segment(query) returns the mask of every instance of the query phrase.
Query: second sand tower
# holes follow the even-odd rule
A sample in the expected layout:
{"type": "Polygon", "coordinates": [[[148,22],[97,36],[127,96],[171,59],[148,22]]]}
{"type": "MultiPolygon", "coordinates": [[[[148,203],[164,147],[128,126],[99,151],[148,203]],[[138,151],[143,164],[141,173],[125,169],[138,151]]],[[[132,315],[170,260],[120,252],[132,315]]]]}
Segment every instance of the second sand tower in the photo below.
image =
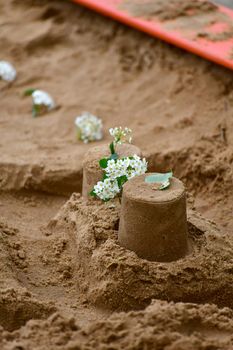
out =
{"type": "Polygon", "coordinates": [[[173,261],[183,257],[187,254],[188,250],[187,229],[186,206],[186,197],[184,185],[180,180],[172,177],[170,186],[165,190],[156,190],[155,184],[145,182],[145,177],[151,174],[145,174],[134,178],[124,185],[122,201],[119,234],[119,243],[126,248],[135,252],[140,257],[148,260],[166,262],[173,261]]]}

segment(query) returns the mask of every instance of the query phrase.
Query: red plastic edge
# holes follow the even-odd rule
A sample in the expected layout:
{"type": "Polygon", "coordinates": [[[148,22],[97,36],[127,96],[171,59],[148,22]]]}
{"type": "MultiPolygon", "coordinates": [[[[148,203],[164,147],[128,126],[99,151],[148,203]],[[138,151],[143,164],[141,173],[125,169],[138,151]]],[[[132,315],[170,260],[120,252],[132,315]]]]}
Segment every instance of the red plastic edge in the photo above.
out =
{"type": "MultiPolygon", "coordinates": [[[[113,8],[112,6],[105,3],[101,3],[97,0],[72,0],[72,1],[89,8],[105,16],[110,17],[125,24],[169,43],[191,52],[197,55],[233,70],[233,61],[229,59],[224,58],[213,53],[207,51],[198,45],[198,43],[193,42],[181,37],[176,33],[176,35],[165,30],[157,23],[146,22],[146,21],[131,17],[125,13],[113,8]]],[[[228,12],[228,8],[220,7],[218,8],[225,12],[228,12]]]]}

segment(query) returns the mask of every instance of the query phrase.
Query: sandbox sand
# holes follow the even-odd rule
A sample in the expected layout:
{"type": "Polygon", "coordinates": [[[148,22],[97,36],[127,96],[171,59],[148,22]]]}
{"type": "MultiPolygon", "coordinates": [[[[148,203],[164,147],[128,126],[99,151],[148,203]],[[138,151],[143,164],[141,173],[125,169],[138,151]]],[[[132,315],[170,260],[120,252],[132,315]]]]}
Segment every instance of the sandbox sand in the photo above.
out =
{"type": "Polygon", "coordinates": [[[0,25],[1,59],[9,60],[18,70],[18,79],[10,85],[0,80],[1,107],[0,123],[0,348],[6,350],[21,349],[167,349],[231,349],[233,345],[232,311],[228,307],[233,308],[232,288],[233,256],[233,120],[232,116],[233,94],[233,76],[231,72],[107,19],[66,1],[24,0],[0,1],[0,25]],[[75,136],[74,119],[84,109],[103,118],[105,135],[102,144],[109,141],[108,128],[119,125],[131,127],[134,133],[134,142],[148,159],[150,171],[166,171],[173,169],[174,174],[183,180],[188,190],[189,233],[193,253],[174,263],[152,263],[138,258],[135,254],[120,247],[117,242],[117,232],[119,221],[119,205],[114,208],[93,202],[87,203],[80,197],[82,178],[82,163],[85,152],[93,145],[78,143],[75,136]],[[24,90],[31,87],[47,90],[54,98],[60,108],[42,117],[32,118],[30,98],[22,96],[24,90]]]}
{"type": "Polygon", "coordinates": [[[125,9],[133,15],[138,17],[139,16],[150,18],[152,17],[156,17],[163,21],[164,20],[171,20],[180,17],[185,17],[188,13],[192,12],[196,14],[200,14],[214,12],[217,6],[205,0],[200,2],[193,0],[185,0],[187,1],[179,0],[155,0],[157,1],[149,0],[142,0],[144,1],[136,0],[137,1],[123,0],[121,7],[125,9]]]}

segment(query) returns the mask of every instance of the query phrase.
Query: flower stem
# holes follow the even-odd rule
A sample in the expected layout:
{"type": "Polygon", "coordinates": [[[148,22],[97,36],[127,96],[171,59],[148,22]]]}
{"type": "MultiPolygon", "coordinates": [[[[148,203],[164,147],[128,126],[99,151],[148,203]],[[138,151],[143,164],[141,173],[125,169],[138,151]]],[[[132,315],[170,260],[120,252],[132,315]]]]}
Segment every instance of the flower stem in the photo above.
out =
{"type": "Polygon", "coordinates": [[[112,142],[109,147],[111,152],[111,154],[115,154],[115,149],[114,142],[112,142]]]}

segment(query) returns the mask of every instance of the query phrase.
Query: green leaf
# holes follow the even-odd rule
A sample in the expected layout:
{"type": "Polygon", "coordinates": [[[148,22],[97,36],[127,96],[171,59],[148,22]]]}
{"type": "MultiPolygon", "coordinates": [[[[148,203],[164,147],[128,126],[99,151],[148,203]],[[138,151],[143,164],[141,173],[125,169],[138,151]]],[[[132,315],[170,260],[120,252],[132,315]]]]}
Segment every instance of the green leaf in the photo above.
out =
{"type": "Polygon", "coordinates": [[[125,183],[129,180],[128,179],[126,175],[124,175],[122,176],[117,178],[117,180],[119,188],[121,188],[124,184],[125,183]]]}
{"type": "Polygon", "coordinates": [[[168,188],[170,185],[170,179],[172,178],[173,174],[172,172],[167,172],[169,173],[155,173],[151,175],[149,175],[145,177],[145,181],[146,183],[150,183],[161,184],[158,188],[160,190],[162,190],[168,188]]]}
{"type": "Polygon", "coordinates": [[[111,153],[111,154],[115,154],[116,152],[115,151],[114,142],[112,142],[109,146],[111,153]]]}
{"type": "Polygon", "coordinates": [[[108,159],[104,158],[100,160],[99,163],[100,167],[104,169],[107,167],[108,159]]]}
{"type": "Polygon", "coordinates": [[[111,155],[109,158],[111,160],[117,160],[118,158],[118,154],[116,153],[112,154],[111,155]]]}
{"type": "Polygon", "coordinates": [[[24,92],[24,96],[31,96],[32,94],[36,89],[32,88],[28,88],[30,89],[26,89],[24,92]]]}
{"type": "Polygon", "coordinates": [[[94,192],[94,188],[89,194],[91,196],[96,197],[96,193],[94,192]]]}
{"type": "Polygon", "coordinates": [[[104,199],[103,202],[107,202],[111,200],[109,199],[104,199]]]}
{"type": "Polygon", "coordinates": [[[32,110],[32,116],[35,117],[40,114],[40,105],[35,105],[37,104],[33,105],[32,110]]]}

